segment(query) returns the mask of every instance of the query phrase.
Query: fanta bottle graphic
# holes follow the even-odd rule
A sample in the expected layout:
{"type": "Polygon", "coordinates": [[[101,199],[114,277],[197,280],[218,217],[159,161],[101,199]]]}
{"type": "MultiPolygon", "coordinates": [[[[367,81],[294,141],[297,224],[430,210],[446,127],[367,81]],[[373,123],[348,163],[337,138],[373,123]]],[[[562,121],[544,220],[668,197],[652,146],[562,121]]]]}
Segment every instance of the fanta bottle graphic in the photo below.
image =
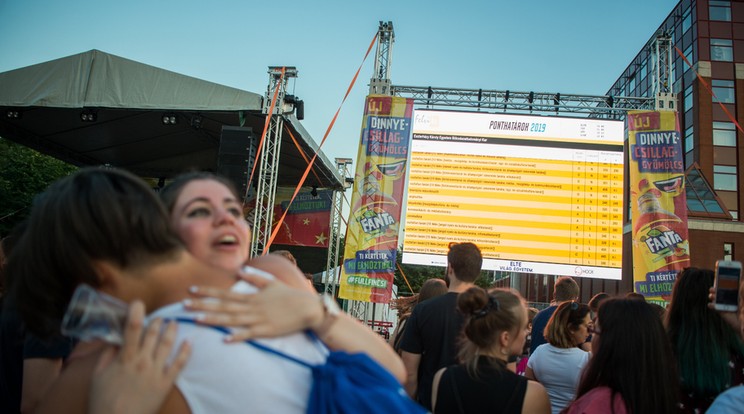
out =
{"type": "Polygon", "coordinates": [[[635,233],[634,244],[641,248],[634,250],[642,252],[642,262],[646,272],[653,272],[671,270],[674,263],[689,261],[689,248],[688,241],[682,236],[687,233],[682,220],[676,215],[662,208],[660,201],[661,193],[658,189],[650,186],[648,181],[644,179],[639,184],[640,195],[637,200],[638,212],[638,219],[634,226],[635,233]]]}

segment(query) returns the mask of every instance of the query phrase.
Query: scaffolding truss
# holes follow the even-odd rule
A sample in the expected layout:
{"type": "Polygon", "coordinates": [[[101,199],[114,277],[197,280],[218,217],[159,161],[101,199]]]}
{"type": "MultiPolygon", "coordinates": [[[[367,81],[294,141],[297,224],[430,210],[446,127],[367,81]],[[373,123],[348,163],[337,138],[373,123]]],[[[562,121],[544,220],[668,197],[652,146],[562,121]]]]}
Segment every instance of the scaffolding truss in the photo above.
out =
{"type": "Polygon", "coordinates": [[[323,282],[325,292],[335,297],[336,288],[338,279],[336,272],[336,268],[339,263],[339,257],[343,255],[341,248],[341,233],[342,209],[345,190],[350,187],[353,182],[350,169],[353,160],[349,158],[336,158],[335,161],[339,174],[344,180],[344,187],[341,189],[335,189],[333,193],[328,254],[326,270],[323,282]]]}
{"type": "Polygon", "coordinates": [[[284,103],[288,79],[297,78],[297,69],[293,67],[269,67],[269,83],[264,101],[263,111],[270,119],[260,156],[259,170],[257,179],[256,200],[254,212],[251,251],[251,257],[263,254],[272,232],[273,216],[273,209],[276,192],[283,123],[285,110],[284,103]],[[273,112],[271,112],[271,104],[274,97],[274,92],[278,87],[278,91],[273,112]]]}
{"type": "Polygon", "coordinates": [[[429,107],[467,108],[473,110],[493,112],[500,111],[512,113],[559,114],[615,119],[624,119],[628,110],[636,110],[653,109],[655,104],[654,98],[642,97],[587,95],[501,90],[467,89],[392,85],[392,95],[413,99],[415,103],[429,107]]]}

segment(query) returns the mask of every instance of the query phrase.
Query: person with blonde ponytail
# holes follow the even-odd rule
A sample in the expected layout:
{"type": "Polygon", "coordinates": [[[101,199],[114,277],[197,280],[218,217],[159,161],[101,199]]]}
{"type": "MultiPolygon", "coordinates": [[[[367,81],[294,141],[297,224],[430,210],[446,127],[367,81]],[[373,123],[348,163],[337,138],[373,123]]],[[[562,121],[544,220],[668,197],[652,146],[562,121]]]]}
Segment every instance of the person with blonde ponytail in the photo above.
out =
{"type": "Polygon", "coordinates": [[[522,297],[514,290],[495,289],[489,292],[479,287],[473,287],[458,295],[457,307],[465,319],[459,354],[460,364],[441,369],[434,376],[432,402],[434,413],[475,413],[486,412],[510,414],[531,413],[550,413],[550,404],[547,393],[542,385],[518,375],[507,369],[506,365],[510,356],[519,355],[522,351],[527,333],[527,307],[522,297]]]}

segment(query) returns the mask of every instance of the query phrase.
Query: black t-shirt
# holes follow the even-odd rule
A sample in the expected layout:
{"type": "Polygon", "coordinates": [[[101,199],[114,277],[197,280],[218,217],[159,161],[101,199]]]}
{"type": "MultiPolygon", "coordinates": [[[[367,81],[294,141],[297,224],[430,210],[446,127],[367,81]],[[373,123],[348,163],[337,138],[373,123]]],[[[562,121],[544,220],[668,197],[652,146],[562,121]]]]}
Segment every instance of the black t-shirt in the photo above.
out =
{"type": "Polygon", "coordinates": [[[4,306],[4,301],[0,298],[0,412],[5,413],[19,413],[20,411],[23,363],[23,332],[21,321],[17,313],[14,308],[4,306]]]}
{"type": "Polygon", "coordinates": [[[14,307],[4,306],[0,298],[0,413],[20,413],[23,375],[23,363],[25,359],[39,358],[48,359],[64,359],[71,353],[74,343],[71,339],[57,335],[47,340],[43,340],[31,334],[25,332],[20,318],[14,307]]]}
{"type": "Polygon", "coordinates": [[[440,369],[457,363],[457,340],[461,332],[463,323],[463,317],[456,309],[458,292],[450,292],[444,295],[424,301],[416,306],[408,320],[400,348],[404,351],[422,355],[418,371],[417,401],[425,407],[431,410],[431,391],[434,374],[440,369]]]}
{"type": "Polygon", "coordinates": [[[480,413],[485,412],[507,414],[520,414],[522,411],[528,380],[508,370],[504,363],[484,357],[479,357],[477,364],[477,377],[471,376],[464,365],[457,365],[448,367],[441,377],[438,388],[437,401],[435,413],[480,413]]]}
{"type": "Polygon", "coordinates": [[[544,309],[537,313],[532,322],[531,340],[530,347],[530,355],[534,352],[537,347],[547,342],[544,336],[544,330],[546,327],[548,322],[557,308],[556,304],[544,309]]]}

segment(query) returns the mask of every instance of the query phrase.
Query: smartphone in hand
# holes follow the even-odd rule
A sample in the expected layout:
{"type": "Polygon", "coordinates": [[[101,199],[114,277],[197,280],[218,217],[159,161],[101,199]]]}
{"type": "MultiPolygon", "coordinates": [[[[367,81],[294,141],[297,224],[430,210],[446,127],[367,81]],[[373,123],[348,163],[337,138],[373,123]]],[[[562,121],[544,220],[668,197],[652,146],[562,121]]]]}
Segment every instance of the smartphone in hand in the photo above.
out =
{"type": "Polygon", "coordinates": [[[715,275],[715,295],[714,306],[716,310],[733,312],[738,310],[739,288],[741,281],[742,267],[742,263],[738,261],[732,261],[720,260],[716,262],[715,275]]]}

